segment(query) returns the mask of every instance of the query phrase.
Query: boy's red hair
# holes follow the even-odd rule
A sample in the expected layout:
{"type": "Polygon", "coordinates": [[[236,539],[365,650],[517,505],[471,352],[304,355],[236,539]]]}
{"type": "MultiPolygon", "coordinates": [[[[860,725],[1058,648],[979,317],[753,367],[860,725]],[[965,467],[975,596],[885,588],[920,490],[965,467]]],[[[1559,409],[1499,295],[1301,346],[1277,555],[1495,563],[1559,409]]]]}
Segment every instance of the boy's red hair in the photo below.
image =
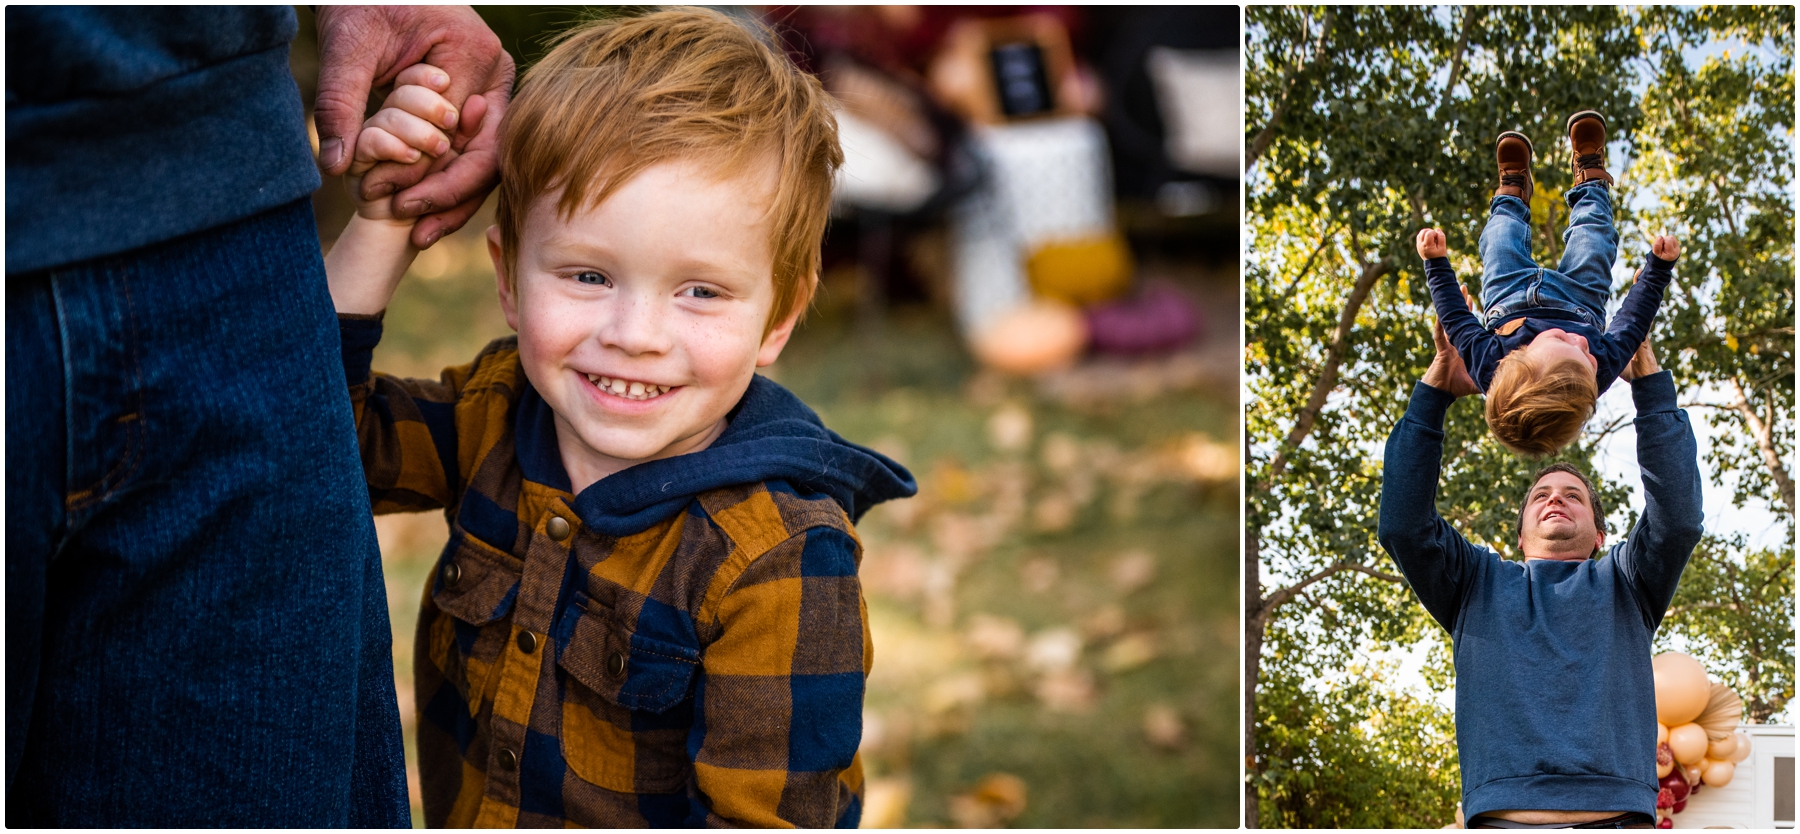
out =
{"type": "Polygon", "coordinates": [[[1585,363],[1571,359],[1546,363],[1536,359],[1527,350],[1516,350],[1500,360],[1486,395],[1485,416],[1495,438],[1509,450],[1529,458],[1544,458],[1573,442],[1593,412],[1598,394],[1593,369],[1585,363]]]}
{"type": "Polygon", "coordinates": [[[789,314],[804,308],[814,293],[834,174],[843,162],[835,121],[820,83],[771,46],[774,36],[765,28],[704,9],[682,9],[596,23],[566,32],[547,55],[525,73],[501,129],[497,220],[509,276],[513,273],[524,217],[533,200],[561,189],[557,208],[564,216],[601,202],[646,167],[676,159],[700,160],[726,175],[742,172],[767,159],[775,159],[779,175],[771,205],[775,300],[765,334],[789,314]]]}

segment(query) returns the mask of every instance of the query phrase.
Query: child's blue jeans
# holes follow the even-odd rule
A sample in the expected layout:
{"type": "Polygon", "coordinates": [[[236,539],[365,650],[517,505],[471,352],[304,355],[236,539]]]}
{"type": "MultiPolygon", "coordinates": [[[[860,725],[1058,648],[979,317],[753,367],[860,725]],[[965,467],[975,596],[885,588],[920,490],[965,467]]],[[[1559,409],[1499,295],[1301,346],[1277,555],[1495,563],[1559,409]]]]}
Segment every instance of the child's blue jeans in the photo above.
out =
{"type": "Polygon", "coordinates": [[[1478,245],[1483,268],[1481,299],[1486,322],[1491,328],[1509,314],[1526,309],[1554,309],[1572,313],[1596,329],[1605,330],[1605,309],[1612,285],[1611,269],[1617,257],[1619,238],[1614,222],[1610,192],[1603,182],[1595,181],[1574,186],[1564,194],[1570,210],[1563,257],[1556,270],[1542,269],[1531,257],[1531,232],[1529,207],[1518,197],[1496,196],[1491,203],[1490,214],[1478,245]]]}
{"type": "Polygon", "coordinates": [[[119,255],[6,278],[7,826],[319,827],[408,825],[407,796],[384,582],[310,202],[306,199],[225,226],[119,255]]]}

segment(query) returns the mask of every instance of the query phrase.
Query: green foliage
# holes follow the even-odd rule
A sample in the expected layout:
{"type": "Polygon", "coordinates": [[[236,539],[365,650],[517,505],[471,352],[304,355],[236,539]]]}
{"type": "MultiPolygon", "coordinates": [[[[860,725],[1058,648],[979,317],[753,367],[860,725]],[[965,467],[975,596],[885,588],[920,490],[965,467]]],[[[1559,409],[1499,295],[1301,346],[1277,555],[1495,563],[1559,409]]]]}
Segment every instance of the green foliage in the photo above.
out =
{"type": "Polygon", "coordinates": [[[1732,687],[1744,700],[1746,722],[1763,723],[1786,708],[1794,693],[1794,644],[1790,618],[1795,589],[1791,554],[1766,548],[1747,552],[1741,539],[1727,540],[1709,535],[1696,549],[1658,638],[1662,647],[1694,653],[1714,678],[1732,687]]]}
{"type": "MultiPolygon", "coordinates": [[[[1246,533],[1257,600],[1247,604],[1256,724],[1251,780],[1265,824],[1397,826],[1445,822],[1459,782],[1453,760],[1397,775],[1368,718],[1405,706],[1423,746],[1454,741],[1437,706],[1343,670],[1380,668],[1384,653],[1432,641],[1425,680],[1440,691],[1452,683],[1447,639],[1397,577],[1375,540],[1382,444],[1432,355],[1428,294],[1412,238],[1425,225],[1444,229],[1459,277],[1479,294],[1477,243],[1495,182],[1492,139],[1503,130],[1520,130],[1536,142],[1535,246],[1540,262],[1557,258],[1566,211],[1560,195],[1572,184],[1563,119],[1579,109],[1597,109],[1608,117],[1624,263],[1640,261],[1656,231],[1681,235],[1683,259],[1652,338],[1687,401],[1719,405],[1694,412],[1727,428],[1703,456],[1711,481],[1792,520],[1792,488],[1786,464],[1793,407],[1792,18],[1790,9],[1449,8],[1250,7],[1245,61],[1248,243],[1246,266],[1246,533]],[[1435,813],[1346,791],[1344,783],[1389,784],[1412,800],[1445,802],[1435,813]],[[1293,721],[1310,722],[1339,734],[1296,751],[1293,721]]],[[[1769,716],[1792,691],[1790,530],[1786,549],[1745,554],[1742,541],[1709,538],[1686,575],[1664,639],[1681,641],[1769,716]]],[[[1504,554],[1514,549],[1517,501],[1539,463],[1514,457],[1490,439],[1476,397],[1449,412],[1438,509],[1464,536],[1504,554]]],[[[1599,486],[1614,541],[1636,521],[1627,484],[1602,479],[1599,486]]],[[[1594,473],[1594,450],[1612,427],[1596,423],[1558,458],[1594,473]]]]}
{"type": "Polygon", "coordinates": [[[1454,821],[1457,758],[1450,717],[1435,705],[1405,694],[1396,694],[1366,680],[1353,680],[1327,699],[1291,676],[1276,674],[1264,681],[1261,698],[1268,725],[1261,755],[1265,758],[1260,814],[1263,827],[1328,828],[1437,828],[1454,821]]]}

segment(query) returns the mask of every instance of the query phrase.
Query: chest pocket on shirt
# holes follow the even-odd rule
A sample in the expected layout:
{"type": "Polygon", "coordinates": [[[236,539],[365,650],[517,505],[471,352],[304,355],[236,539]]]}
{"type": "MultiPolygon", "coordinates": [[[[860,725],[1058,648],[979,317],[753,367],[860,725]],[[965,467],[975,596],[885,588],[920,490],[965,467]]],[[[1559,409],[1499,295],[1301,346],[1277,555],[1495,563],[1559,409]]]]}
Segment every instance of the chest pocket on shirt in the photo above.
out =
{"type": "Polygon", "coordinates": [[[583,780],[609,790],[636,793],[667,793],[682,790],[690,777],[685,741],[694,722],[694,705],[690,695],[700,655],[697,645],[691,645],[679,635],[646,633],[646,628],[627,629],[614,609],[577,590],[563,614],[569,637],[557,661],[565,673],[562,730],[563,754],[571,770],[583,780]]]}
{"type": "Polygon", "coordinates": [[[473,714],[478,713],[490,678],[504,649],[511,630],[505,620],[516,599],[522,572],[522,561],[459,530],[453,537],[429,585],[432,604],[444,615],[431,624],[431,658],[455,685],[473,714]]]}

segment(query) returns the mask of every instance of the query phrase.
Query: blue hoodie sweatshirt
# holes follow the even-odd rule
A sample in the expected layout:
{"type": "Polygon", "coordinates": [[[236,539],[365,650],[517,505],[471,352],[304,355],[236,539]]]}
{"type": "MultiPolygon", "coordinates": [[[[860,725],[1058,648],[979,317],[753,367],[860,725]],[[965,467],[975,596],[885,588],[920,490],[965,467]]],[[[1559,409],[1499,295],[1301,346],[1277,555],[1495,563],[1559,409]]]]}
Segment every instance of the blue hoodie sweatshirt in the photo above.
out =
{"type": "Polygon", "coordinates": [[[1701,484],[1694,436],[1668,371],[1634,380],[1638,461],[1643,475],[1646,508],[1629,537],[1597,559],[1511,561],[1469,542],[1437,513],[1435,502],[1441,467],[1444,416],[1455,397],[1420,382],[1386,445],[1378,538],[1432,617],[1452,635],[1456,673],[1456,723],[1466,817],[1507,809],[1654,813],[1656,725],[1650,642],[1675,592],[1682,571],[1702,532],[1701,484]]]}

